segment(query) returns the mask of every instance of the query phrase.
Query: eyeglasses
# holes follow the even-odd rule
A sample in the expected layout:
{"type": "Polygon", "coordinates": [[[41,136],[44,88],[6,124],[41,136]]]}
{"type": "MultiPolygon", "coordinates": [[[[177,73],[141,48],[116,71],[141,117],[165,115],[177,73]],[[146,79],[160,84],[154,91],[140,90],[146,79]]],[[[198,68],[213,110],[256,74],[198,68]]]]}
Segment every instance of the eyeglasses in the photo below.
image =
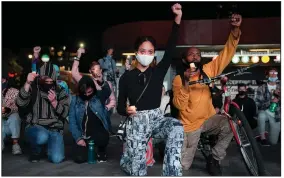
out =
{"type": "Polygon", "coordinates": [[[270,75],[274,75],[272,74],[276,75],[279,73],[277,72],[269,72],[270,75]]]}

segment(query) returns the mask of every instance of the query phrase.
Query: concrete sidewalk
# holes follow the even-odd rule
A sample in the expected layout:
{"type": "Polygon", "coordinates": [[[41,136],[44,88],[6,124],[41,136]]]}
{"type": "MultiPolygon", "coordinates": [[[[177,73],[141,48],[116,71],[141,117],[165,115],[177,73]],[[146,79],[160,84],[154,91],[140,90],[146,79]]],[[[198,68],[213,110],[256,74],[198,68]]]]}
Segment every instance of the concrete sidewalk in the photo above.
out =
{"type": "MultiPolygon", "coordinates": [[[[115,137],[111,137],[108,149],[108,162],[104,163],[99,163],[92,165],[86,164],[77,164],[72,161],[72,137],[68,130],[68,126],[67,123],[65,129],[66,133],[64,136],[66,156],[66,160],[59,164],[53,164],[44,159],[37,163],[32,163],[28,162],[28,147],[24,147],[25,154],[18,156],[11,155],[11,146],[8,145],[2,153],[2,176],[126,176],[120,169],[119,162],[122,151],[122,143],[115,137]]],[[[228,149],[227,156],[221,163],[224,176],[249,176],[239,150],[234,142],[232,142],[228,149]]],[[[274,176],[281,176],[281,146],[279,144],[271,147],[261,147],[261,151],[263,155],[267,169],[274,176]]],[[[191,169],[188,171],[184,171],[184,176],[209,176],[206,170],[206,162],[200,151],[197,151],[191,169]]],[[[160,176],[162,169],[162,162],[156,149],[155,152],[155,156],[156,162],[153,167],[148,169],[148,176],[160,176]]],[[[114,128],[115,132],[119,123],[124,118],[115,114],[112,117],[112,124],[114,128]]]]}

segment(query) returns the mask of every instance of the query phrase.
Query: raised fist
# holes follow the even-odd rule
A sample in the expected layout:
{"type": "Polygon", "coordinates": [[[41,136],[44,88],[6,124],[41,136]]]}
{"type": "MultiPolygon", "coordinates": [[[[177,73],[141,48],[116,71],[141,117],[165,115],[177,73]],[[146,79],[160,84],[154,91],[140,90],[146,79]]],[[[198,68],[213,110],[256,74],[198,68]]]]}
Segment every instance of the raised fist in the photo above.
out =
{"type": "Polygon", "coordinates": [[[233,14],[231,18],[231,25],[235,27],[240,27],[242,22],[242,16],[238,14],[233,14]]]}
{"type": "Polygon", "coordinates": [[[77,50],[77,55],[78,59],[80,59],[82,54],[85,53],[85,49],[81,47],[77,50]]]}
{"type": "Polygon", "coordinates": [[[39,74],[33,73],[29,73],[27,77],[27,81],[28,83],[32,83],[34,80],[38,75],[39,74]]]}
{"type": "Polygon", "coordinates": [[[40,57],[39,56],[40,50],[41,52],[41,47],[39,46],[37,46],[33,48],[34,56],[36,58],[40,57]]]}
{"type": "Polygon", "coordinates": [[[171,7],[174,14],[177,15],[182,15],[182,6],[178,3],[175,4],[171,7]]]}

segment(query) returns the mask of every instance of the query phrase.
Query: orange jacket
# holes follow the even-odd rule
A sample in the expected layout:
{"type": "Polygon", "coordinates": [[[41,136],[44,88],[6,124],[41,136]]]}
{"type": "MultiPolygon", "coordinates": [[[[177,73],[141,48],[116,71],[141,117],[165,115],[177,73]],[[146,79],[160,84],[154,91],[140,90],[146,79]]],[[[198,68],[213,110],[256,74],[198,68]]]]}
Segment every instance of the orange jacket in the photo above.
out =
{"type": "MultiPolygon", "coordinates": [[[[184,127],[185,132],[189,132],[194,131],[200,128],[207,119],[216,114],[215,110],[212,104],[212,100],[210,91],[208,86],[199,84],[192,85],[187,87],[188,88],[183,87],[181,78],[178,74],[173,81],[173,93],[174,97],[173,100],[173,104],[178,108],[179,112],[178,120],[180,119],[184,127]]],[[[204,71],[208,77],[213,77],[218,75],[222,73],[225,68],[230,62],[234,55],[240,38],[241,33],[240,29],[236,31],[231,31],[229,38],[226,43],[223,50],[221,51],[216,59],[203,66],[204,71]]],[[[190,78],[190,81],[198,80],[198,76],[190,78]]]]}

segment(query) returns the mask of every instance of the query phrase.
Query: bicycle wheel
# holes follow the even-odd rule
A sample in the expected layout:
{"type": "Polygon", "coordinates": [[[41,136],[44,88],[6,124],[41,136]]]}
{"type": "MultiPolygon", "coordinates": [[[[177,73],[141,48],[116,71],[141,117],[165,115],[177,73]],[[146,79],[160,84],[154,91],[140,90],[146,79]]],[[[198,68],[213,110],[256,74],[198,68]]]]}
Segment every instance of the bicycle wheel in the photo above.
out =
{"type": "Polygon", "coordinates": [[[258,147],[258,145],[254,137],[251,129],[249,124],[242,111],[232,105],[231,105],[230,109],[230,113],[233,118],[233,122],[234,122],[233,126],[236,132],[237,137],[239,137],[235,140],[240,143],[238,144],[240,148],[241,153],[247,168],[250,174],[254,176],[265,176],[270,175],[264,166],[262,156],[258,147]]]}

